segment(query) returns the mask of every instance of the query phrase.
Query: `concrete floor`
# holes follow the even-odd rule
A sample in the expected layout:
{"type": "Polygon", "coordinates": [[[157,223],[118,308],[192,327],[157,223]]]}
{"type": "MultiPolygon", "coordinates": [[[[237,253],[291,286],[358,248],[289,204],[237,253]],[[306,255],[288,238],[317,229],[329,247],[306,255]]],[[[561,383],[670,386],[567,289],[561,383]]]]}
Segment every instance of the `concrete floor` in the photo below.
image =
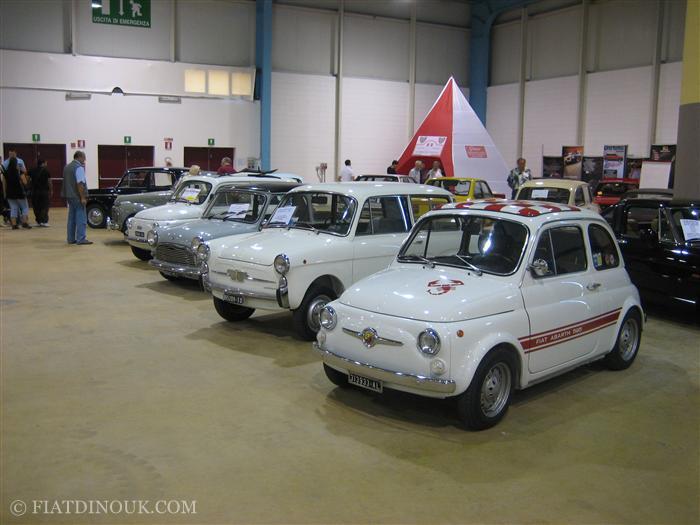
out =
{"type": "Polygon", "coordinates": [[[227,324],[215,312],[210,298],[193,286],[172,284],[134,257],[116,233],[90,230],[93,247],[64,245],[65,210],[53,210],[52,228],[27,231],[0,230],[1,261],[2,409],[2,523],[166,523],[699,523],[699,329],[688,319],[662,308],[652,312],[637,361],[629,371],[612,373],[594,364],[518,394],[504,422],[481,434],[462,431],[456,425],[452,404],[395,393],[381,396],[332,388],[308,344],[293,337],[290,315],[255,317],[242,324],[227,324]],[[196,515],[32,515],[32,500],[95,500],[196,500],[196,515]],[[9,512],[11,501],[29,502],[30,512],[18,519],[9,512]]]}

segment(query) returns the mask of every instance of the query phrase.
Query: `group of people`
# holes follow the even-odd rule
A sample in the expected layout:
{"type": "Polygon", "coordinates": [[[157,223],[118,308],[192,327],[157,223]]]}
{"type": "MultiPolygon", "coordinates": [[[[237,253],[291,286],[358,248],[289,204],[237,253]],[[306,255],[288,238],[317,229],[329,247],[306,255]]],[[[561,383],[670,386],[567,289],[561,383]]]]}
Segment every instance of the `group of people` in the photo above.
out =
{"type": "Polygon", "coordinates": [[[37,226],[42,227],[49,227],[48,214],[52,192],[51,178],[44,160],[40,158],[35,167],[28,172],[24,160],[18,157],[15,149],[9,148],[8,157],[0,165],[0,175],[2,195],[0,197],[3,218],[2,227],[10,226],[14,229],[24,228],[29,229],[33,228],[28,221],[29,210],[28,197],[31,198],[37,226]]]}

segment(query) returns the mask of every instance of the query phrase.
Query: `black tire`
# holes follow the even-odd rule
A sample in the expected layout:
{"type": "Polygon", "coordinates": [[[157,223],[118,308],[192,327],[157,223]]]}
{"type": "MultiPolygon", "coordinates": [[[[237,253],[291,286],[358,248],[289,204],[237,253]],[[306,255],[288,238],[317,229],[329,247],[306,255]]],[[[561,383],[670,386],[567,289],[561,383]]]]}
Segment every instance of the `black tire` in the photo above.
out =
{"type": "Polygon", "coordinates": [[[92,228],[98,229],[106,227],[107,213],[106,209],[102,205],[94,203],[89,203],[86,208],[87,221],[88,225],[92,228]]]}
{"type": "Polygon", "coordinates": [[[166,272],[159,271],[160,275],[167,280],[173,282],[175,282],[183,280],[183,278],[165,273],[166,272]]]}
{"type": "Polygon", "coordinates": [[[469,430],[483,430],[494,426],[504,417],[509,407],[516,380],[517,363],[515,358],[511,352],[501,347],[495,347],[481,361],[467,390],[458,397],[457,404],[458,413],[461,421],[469,430]],[[486,405],[482,404],[482,394],[483,390],[487,396],[485,400],[486,405]],[[496,400],[489,399],[495,394],[496,400]],[[487,404],[492,400],[491,407],[487,404]]]}
{"type": "Polygon", "coordinates": [[[218,314],[227,321],[234,322],[242,321],[247,319],[254,313],[254,309],[236,305],[227,302],[216,297],[213,296],[214,306],[218,314]]]}
{"type": "Polygon", "coordinates": [[[304,340],[311,341],[315,340],[319,327],[319,321],[317,320],[318,312],[322,306],[336,298],[335,293],[330,289],[324,286],[318,285],[313,285],[307,292],[299,308],[293,311],[294,328],[298,335],[304,340]]]}
{"type": "Polygon", "coordinates": [[[628,368],[634,361],[637,355],[641,340],[642,328],[640,312],[636,309],[632,309],[624,317],[617,335],[615,345],[610,353],[605,356],[604,362],[607,367],[612,370],[623,370],[628,368]]]}
{"type": "Polygon", "coordinates": [[[134,256],[140,260],[145,261],[152,259],[152,255],[150,251],[132,246],[131,245],[131,250],[134,256]]]}
{"type": "Polygon", "coordinates": [[[330,381],[338,387],[345,388],[349,386],[348,379],[347,375],[331,367],[324,363],[323,365],[325,374],[330,381]]]}

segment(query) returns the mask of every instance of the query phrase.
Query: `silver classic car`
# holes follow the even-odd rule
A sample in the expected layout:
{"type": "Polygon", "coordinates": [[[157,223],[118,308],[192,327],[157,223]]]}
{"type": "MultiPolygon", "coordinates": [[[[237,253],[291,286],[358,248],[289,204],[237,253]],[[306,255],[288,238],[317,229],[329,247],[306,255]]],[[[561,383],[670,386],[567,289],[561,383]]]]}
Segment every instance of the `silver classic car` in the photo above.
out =
{"type": "Polygon", "coordinates": [[[139,194],[126,195],[118,196],[113,205],[109,216],[106,223],[108,229],[126,234],[126,221],[137,213],[143,210],[168,203],[173,195],[173,189],[168,190],[151,192],[139,194]]]}
{"type": "Polygon", "coordinates": [[[216,191],[201,219],[178,225],[174,225],[157,228],[152,236],[153,258],[149,263],[160,271],[161,275],[168,280],[185,279],[200,280],[202,272],[201,267],[203,261],[197,255],[199,246],[207,247],[203,243],[221,237],[258,231],[263,221],[269,218],[276,208],[284,194],[300,184],[286,181],[270,180],[221,185],[216,191]]]}

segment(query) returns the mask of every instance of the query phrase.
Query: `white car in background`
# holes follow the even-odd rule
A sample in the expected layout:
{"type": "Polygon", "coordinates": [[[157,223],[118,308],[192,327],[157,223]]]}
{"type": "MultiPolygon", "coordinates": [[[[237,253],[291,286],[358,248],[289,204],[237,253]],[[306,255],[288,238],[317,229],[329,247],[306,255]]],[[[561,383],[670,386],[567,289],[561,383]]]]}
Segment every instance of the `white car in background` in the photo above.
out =
{"type": "Polygon", "coordinates": [[[501,200],[450,204],[421,218],[390,267],[356,283],[322,309],[315,348],[322,358],[327,377],[338,386],[354,385],[378,392],[388,388],[436,398],[456,397],[460,418],[468,428],[481,429],[495,425],[505,414],[513,392],[602,357],[610,369],[621,370],[631,366],[639,348],[644,316],[637,290],[631,282],[611,228],[598,214],[567,205],[553,206],[545,203],[501,200]]]}
{"type": "Polygon", "coordinates": [[[197,253],[207,266],[203,279],[204,287],[212,292],[215,309],[222,317],[230,321],[246,320],[257,309],[273,311],[292,310],[296,332],[303,338],[312,340],[319,328],[318,313],[326,303],[336,298],[354,282],[385,267],[392,261],[415,221],[430,210],[453,201],[451,194],[443,189],[414,184],[394,183],[347,182],[299,186],[288,192],[270,219],[260,232],[236,237],[224,237],[201,244],[197,253]]]}
{"type": "Polygon", "coordinates": [[[126,230],[125,235],[134,256],[141,260],[150,260],[152,256],[152,250],[156,243],[154,231],[157,227],[181,224],[201,218],[212,196],[218,187],[224,184],[239,182],[269,181],[273,179],[295,182],[303,182],[300,177],[290,174],[270,174],[255,172],[242,172],[230,175],[220,175],[210,172],[206,172],[195,176],[186,176],[181,179],[168,204],[163,205],[144,210],[126,221],[126,230]]]}
{"type": "Polygon", "coordinates": [[[594,202],[594,198],[592,190],[589,184],[585,182],[577,180],[545,178],[529,180],[519,188],[515,198],[517,200],[527,200],[569,205],[587,209],[600,214],[600,207],[594,202]]]}

